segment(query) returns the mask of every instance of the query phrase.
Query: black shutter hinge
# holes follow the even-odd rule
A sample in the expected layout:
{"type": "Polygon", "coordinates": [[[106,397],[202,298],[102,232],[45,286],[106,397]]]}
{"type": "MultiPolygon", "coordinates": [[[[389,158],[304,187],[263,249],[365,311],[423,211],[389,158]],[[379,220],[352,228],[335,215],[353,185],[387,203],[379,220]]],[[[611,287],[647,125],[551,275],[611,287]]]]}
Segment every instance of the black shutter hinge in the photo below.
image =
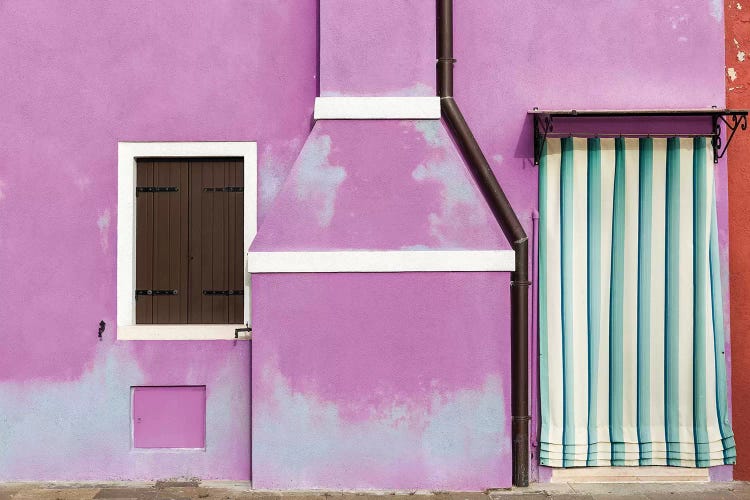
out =
{"type": "Polygon", "coordinates": [[[203,188],[203,192],[234,192],[232,193],[240,192],[244,192],[244,187],[230,186],[225,187],[207,187],[203,188]]]}
{"type": "Polygon", "coordinates": [[[223,296],[240,295],[244,295],[244,290],[202,290],[203,295],[212,296],[223,296]]]}
{"type": "Polygon", "coordinates": [[[178,290],[162,290],[140,289],[136,289],[135,292],[136,298],[139,296],[167,295],[178,295],[178,290]]]}
{"type": "Polygon", "coordinates": [[[147,187],[136,187],[136,197],[140,192],[150,193],[173,192],[178,192],[179,188],[174,186],[156,187],[151,186],[147,187]]]}

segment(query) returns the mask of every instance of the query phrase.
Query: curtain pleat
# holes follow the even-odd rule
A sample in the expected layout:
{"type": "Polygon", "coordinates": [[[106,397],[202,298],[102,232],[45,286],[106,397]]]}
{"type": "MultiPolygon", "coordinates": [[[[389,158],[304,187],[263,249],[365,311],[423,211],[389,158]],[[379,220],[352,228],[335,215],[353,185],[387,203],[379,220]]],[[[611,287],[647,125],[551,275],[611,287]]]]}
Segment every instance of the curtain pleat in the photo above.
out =
{"type": "Polygon", "coordinates": [[[539,325],[541,417],[540,463],[552,467],[667,465],[705,467],[735,462],[734,440],[728,417],[723,313],[712,155],[704,137],[679,137],[667,139],[641,138],[594,139],[578,138],[548,139],[540,164],[539,325]]]}

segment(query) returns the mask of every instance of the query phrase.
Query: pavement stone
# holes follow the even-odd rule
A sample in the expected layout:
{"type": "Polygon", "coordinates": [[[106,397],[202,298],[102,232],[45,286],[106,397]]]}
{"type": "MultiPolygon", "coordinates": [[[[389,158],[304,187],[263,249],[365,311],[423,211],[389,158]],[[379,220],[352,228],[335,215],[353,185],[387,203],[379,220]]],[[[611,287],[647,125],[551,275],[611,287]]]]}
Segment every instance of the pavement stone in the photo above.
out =
{"type": "Polygon", "coordinates": [[[547,499],[560,500],[701,500],[708,499],[727,500],[750,499],[750,483],[737,482],[727,483],[628,483],[606,484],[535,484],[528,488],[520,488],[482,492],[431,492],[423,491],[401,492],[377,492],[307,491],[274,492],[251,490],[249,483],[233,483],[184,481],[180,482],[93,484],[59,483],[0,483],[0,500],[97,500],[101,499],[122,500],[194,500],[198,499],[219,500],[381,500],[539,500],[547,499]]]}
{"type": "Polygon", "coordinates": [[[93,499],[99,490],[96,488],[57,488],[51,489],[47,488],[33,489],[28,489],[22,488],[12,495],[10,499],[17,500],[89,500],[93,499]]]}
{"type": "Polygon", "coordinates": [[[594,497],[588,494],[566,493],[561,494],[553,494],[547,497],[552,498],[556,500],[592,500],[594,497]]]}
{"type": "Polygon", "coordinates": [[[123,500],[127,498],[144,499],[155,499],[158,492],[155,488],[125,488],[120,487],[116,488],[104,488],[100,489],[93,499],[114,499],[123,500]]]}

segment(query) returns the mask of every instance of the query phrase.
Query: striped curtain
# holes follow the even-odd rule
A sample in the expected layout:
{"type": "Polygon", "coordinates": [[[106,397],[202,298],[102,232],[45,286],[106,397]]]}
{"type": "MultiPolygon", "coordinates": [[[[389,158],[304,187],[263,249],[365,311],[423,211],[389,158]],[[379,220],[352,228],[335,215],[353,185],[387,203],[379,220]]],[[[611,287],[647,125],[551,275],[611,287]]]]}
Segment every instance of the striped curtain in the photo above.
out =
{"type": "Polygon", "coordinates": [[[540,464],[555,467],[637,465],[666,465],[698,467],[735,463],[734,440],[728,417],[722,298],[711,148],[704,137],[677,138],[599,139],[572,138],[548,139],[540,166],[539,321],[540,349],[540,386],[542,419],[540,464]]]}

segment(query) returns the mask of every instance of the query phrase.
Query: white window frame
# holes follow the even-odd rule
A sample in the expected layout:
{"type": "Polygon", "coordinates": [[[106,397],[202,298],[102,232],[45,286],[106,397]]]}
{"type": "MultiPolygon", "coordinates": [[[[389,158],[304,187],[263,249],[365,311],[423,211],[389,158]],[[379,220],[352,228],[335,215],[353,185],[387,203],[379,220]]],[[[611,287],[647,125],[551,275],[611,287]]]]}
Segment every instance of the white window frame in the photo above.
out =
{"type": "MultiPolygon", "coordinates": [[[[242,157],[244,164],[244,243],[245,254],[257,232],[257,142],[118,142],[117,276],[117,340],[218,340],[235,339],[235,329],[250,325],[250,276],[244,272],[244,325],[221,324],[217,325],[187,324],[166,325],[156,324],[136,324],[135,288],[136,274],[136,163],[139,158],[159,158],[242,157]]],[[[238,338],[249,339],[249,335],[242,335],[238,338]]],[[[246,261],[242,269],[247,268],[246,261]]]]}

